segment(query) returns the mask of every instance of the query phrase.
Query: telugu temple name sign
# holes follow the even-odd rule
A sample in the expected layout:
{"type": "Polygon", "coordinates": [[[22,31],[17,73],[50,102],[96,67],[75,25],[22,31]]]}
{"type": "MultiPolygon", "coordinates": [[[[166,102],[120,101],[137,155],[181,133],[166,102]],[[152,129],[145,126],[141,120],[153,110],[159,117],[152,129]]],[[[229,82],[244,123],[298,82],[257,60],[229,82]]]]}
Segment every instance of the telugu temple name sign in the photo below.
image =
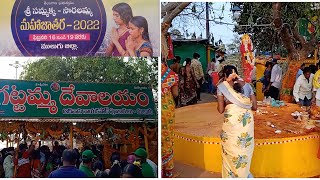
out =
{"type": "Polygon", "coordinates": [[[117,84],[95,83],[52,82],[25,81],[11,80],[0,80],[0,117],[33,118],[155,118],[156,115],[152,92],[150,87],[146,85],[136,84],[117,84]]]}

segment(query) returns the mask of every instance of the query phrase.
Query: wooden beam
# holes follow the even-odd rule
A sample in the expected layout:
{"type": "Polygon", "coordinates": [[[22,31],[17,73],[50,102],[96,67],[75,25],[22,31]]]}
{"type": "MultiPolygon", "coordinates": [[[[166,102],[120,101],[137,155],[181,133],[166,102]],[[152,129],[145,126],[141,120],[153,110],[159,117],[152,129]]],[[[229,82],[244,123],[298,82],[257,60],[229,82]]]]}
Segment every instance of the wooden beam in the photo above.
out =
{"type": "Polygon", "coordinates": [[[144,137],[145,147],[148,155],[149,157],[149,149],[148,144],[147,129],[145,122],[143,125],[144,131],[144,137]]]}
{"type": "Polygon", "coordinates": [[[73,123],[70,123],[70,135],[69,136],[70,148],[73,149],[73,123]]]}

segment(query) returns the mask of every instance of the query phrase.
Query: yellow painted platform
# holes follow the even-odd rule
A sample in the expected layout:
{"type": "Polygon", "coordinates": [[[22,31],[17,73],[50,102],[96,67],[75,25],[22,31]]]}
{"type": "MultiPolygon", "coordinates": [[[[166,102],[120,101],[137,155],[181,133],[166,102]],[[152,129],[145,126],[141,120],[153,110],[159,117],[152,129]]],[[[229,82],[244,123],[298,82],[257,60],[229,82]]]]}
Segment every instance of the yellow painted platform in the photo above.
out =
{"type": "MultiPolygon", "coordinates": [[[[320,175],[320,160],[316,157],[319,145],[319,134],[311,134],[311,135],[292,138],[285,138],[261,140],[257,139],[255,141],[255,148],[251,166],[251,173],[256,177],[269,177],[292,178],[312,177],[320,175]]],[[[221,166],[222,164],[220,138],[198,137],[176,132],[174,142],[174,156],[175,160],[210,171],[217,172],[221,172],[221,166]]]]}
{"type": "MultiPolygon", "coordinates": [[[[221,168],[222,164],[220,139],[217,132],[221,129],[223,115],[218,115],[214,116],[210,113],[216,112],[216,107],[215,103],[210,103],[208,104],[202,104],[180,108],[176,110],[176,122],[174,144],[174,158],[178,161],[190,165],[201,168],[207,171],[217,172],[221,172],[221,168]]],[[[320,138],[318,133],[313,133],[308,135],[282,138],[259,139],[255,139],[255,147],[251,167],[251,173],[256,177],[274,177],[289,178],[314,177],[320,175],[320,161],[317,157],[317,154],[319,146],[320,138]]]]}

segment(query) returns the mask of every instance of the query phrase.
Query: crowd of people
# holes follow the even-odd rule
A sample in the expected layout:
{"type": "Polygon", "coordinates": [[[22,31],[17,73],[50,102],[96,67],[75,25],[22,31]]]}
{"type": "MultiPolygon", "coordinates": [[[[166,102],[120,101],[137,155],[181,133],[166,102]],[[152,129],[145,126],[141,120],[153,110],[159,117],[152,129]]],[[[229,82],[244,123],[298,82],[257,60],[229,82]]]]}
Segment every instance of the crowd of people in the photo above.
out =
{"type": "Polygon", "coordinates": [[[170,67],[171,70],[176,73],[179,77],[179,86],[178,84],[179,91],[179,95],[175,99],[176,107],[180,107],[195,104],[201,101],[201,92],[202,86],[206,81],[208,85],[208,92],[216,97],[216,85],[219,79],[218,71],[219,73],[223,65],[224,59],[223,54],[218,56],[218,58],[213,58],[211,62],[208,64],[207,69],[205,74],[202,65],[200,61],[200,56],[197,52],[193,54],[193,59],[189,58],[185,58],[182,67],[181,64],[181,56],[175,56],[174,63],[170,67]]]}
{"type": "Polygon", "coordinates": [[[105,167],[105,164],[103,156],[103,145],[98,145],[86,146],[83,148],[81,153],[77,148],[73,149],[69,149],[63,145],[60,145],[56,140],[51,151],[48,146],[44,145],[36,149],[34,144],[27,146],[27,144],[20,144],[16,150],[12,147],[2,149],[0,155],[0,178],[11,178],[15,177],[20,178],[87,178],[95,177],[100,178],[118,178],[122,177],[129,178],[152,178],[157,177],[157,165],[148,158],[148,155],[145,149],[141,147],[131,154],[124,160],[121,160],[119,151],[111,154],[110,161],[111,167],[105,167]]]}
{"type": "Polygon", "coordinates": [[[263,84],[262,92],[263,92],[265,97],[270,97],[279,100],[279,95],[282,83],[283,73],[283,71],[281,67],[278,63],[278,60],[276,59],[272,59],[272,61],[267,61],[265,65],[266,68],[264,72],[264,76],[256,81],[258,82],[262,82],[263,84]]]}
{"type": "MultiPolygon", "coordinates": [[[[225,119],[223,124],[221,136],[222,144],[222,154],[223,160],[222,169],[222,178],[231,177],[252,177],[250,170],[251,159],[253,154],[254,144],[254,123],[252,110],[257,110],[257,103],[253,88],[249,83],[245,83],[243,79],[238,74],[237,67],[230,65],[223,65],[219,74],[217,81],[217,91],[216,89],[218,104],[217,108],[219,112],[224,114],[225,119]]],[[[178,86],[181,86],[181,81],[187,79],[182,76],[179,78],[178,74],[174,72],[173,67],[169,68],[164,60],[161,67],[162,83],[161,89],[162,95],[162,109],[162,165],[163,177],[174,177],[173,146],[174,136],[173,138],[174,112],[174,105],[173,101],[178,95],[178,86]]],[[[188,58],[185,61],[183,70],[189,71],[193,73],[192,63],[188,58]]],[[[192,81],[196,84],[198,79],[195,76],[192,81]]],[[[195,53],[194,59],[198,60],[199,56],[195,53]]]]}
{"type": "MultiPolygon", "coordinates": [[[[303,63],[300,67],[296,74],[296,77],[292,80],[295,81],[293,89],[293,93],[294,99],[296,103],[302,106],[311,106],[312,103],[320,106],[320,91],[319,87],[314,86],[314,81],[319,81],[316,79],[314,79],[316,73],[320,74],[319,68],[320,64],[307,66],[303,63]]],[[[263,77],[255,81],[263,83],[262,91],[265,97],[270,97],[276,99],[274,100],[279,100],[279,95],[282,84],[283,76],[283,71],[279,64],[277,63],[277,59],[273,59],[272,61],[267,61],[265,65],[266,69],[265,69],[263,77]]]]}
{"type": "MultiPolygon", "coordinates": [[[[263,83],[263,92],[265,97],[270,97],[276,100],[280,100],[280,90],[282,86],[283,76],[283,71],[281,67],[278,63],[278,59],[273,58],[265,64],[266,69],[262,78],[256,80],[256,71],[255,67],[251,73],[252,83],[246,83],[240,76],[236,67],[232,65],[227,65],[213,59],[208,65],[207,74],[211,74],[210,79],[212,86],[209,85],[209,92],[216,93],[218,104],[217,108],[218,112],[224,114],[224,121],[220,135],[222,152],[222,178],[233,177],[240,177],[244,178],[253,177],[249,170],[254,149],[254,120],[253,111],[257,110],[257,102],[254,89],[256,81],[263,83]]],[[[204,81],[204,73],[200,61],[200,54],[194,53],[193,59],[186,58],[181,68],[179,65],[181,58],[178,56],[175,57],[175,63],[168,68],[167,61],[162,61],[161,73],[162,81],[161,87],[162,97],[162,165],[163,177],[174,177],[173,168],[174,168],[173,157],[173,128],[175,115],[174,110],[174,105],[179,103],[181,106],[194,104],[200,100],[198,90],[204,81]]],[[[316,65],[311,65],[308,67],[303,63],[298,71],[293,89],[293,95],[297,104],[304,106],[309,106],[313,103],[320,107],[320,62],[316,65]]],[[[313,132],[319,129],[312,129],[313,132]]]]}

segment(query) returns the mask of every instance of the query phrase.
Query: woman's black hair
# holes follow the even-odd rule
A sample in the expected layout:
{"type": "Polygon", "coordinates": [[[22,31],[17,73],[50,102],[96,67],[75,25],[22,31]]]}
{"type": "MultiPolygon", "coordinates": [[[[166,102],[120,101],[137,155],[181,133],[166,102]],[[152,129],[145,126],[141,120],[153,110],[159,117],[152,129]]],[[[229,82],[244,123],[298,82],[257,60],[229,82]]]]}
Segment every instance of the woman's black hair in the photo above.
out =
{"type": "MultiPolygon", "coordinates": [[[[232,75],[233,71],[233,69],[235,73],[238,74],[237,68],[235,66],[231,65],[226,65],[225,67],[224,65],[223,72],[223,76],[226,78],[228,78],[231,73],[232,75]]],[[[243,89],[239,83],[235,83],[233,87],[234,90],[239,93],[243,93],[243,89]]]]}
{"type": "Polygon", "coordinates": [[[150,41],[148,29],[148,23],[146,19],[144,17],[140,16],[134,16],[130,21],[130,23],[134,24],[135,26],[139,28],[143,28],[144,30],[142,34],[143,39],[147,41],[150,41]]]}
{"type": "Polygon", "coordinates": [[[186,64],[191,64],[191,59],[190,58],[186,58],[186,60],[185,58],[186,64]]]}
{"type": "Polygon", "coordinates": [[[92,169],[94,171],[98,170],[97,169],[101,171],[103,171],[103,165],[101,161],[98,161],[94,162],[92,169]]]}
{"type": "Polygon", "coordinates": [[[175,56],[174,61],[175,62],[180,62],[181,58],[180,56],[175,56]]]}
{"type": "Polygon", "coordinates": [[[119,3],[115,5],[114,5],[112,9],[114,11],[118,13],[119,13],[121,19],[127,26],[129,22],[132,19],[133,15],[131,7],[126,3],[119,3]]]}
{"type": "Polygon", "coordinates": [[[40,159],[41,158],[40,151],[41,150],[34,150],[31,155],[32,157],[32,159],[40,159]]]}
{"type": "Polygon", "coordinates": [[[123,170],[123,174],[127,174],[131,175],[134,178],[141,178],[143,177],[141,169],[137,166],[133,164],[129,164],[125,166],[123,170]]]}

